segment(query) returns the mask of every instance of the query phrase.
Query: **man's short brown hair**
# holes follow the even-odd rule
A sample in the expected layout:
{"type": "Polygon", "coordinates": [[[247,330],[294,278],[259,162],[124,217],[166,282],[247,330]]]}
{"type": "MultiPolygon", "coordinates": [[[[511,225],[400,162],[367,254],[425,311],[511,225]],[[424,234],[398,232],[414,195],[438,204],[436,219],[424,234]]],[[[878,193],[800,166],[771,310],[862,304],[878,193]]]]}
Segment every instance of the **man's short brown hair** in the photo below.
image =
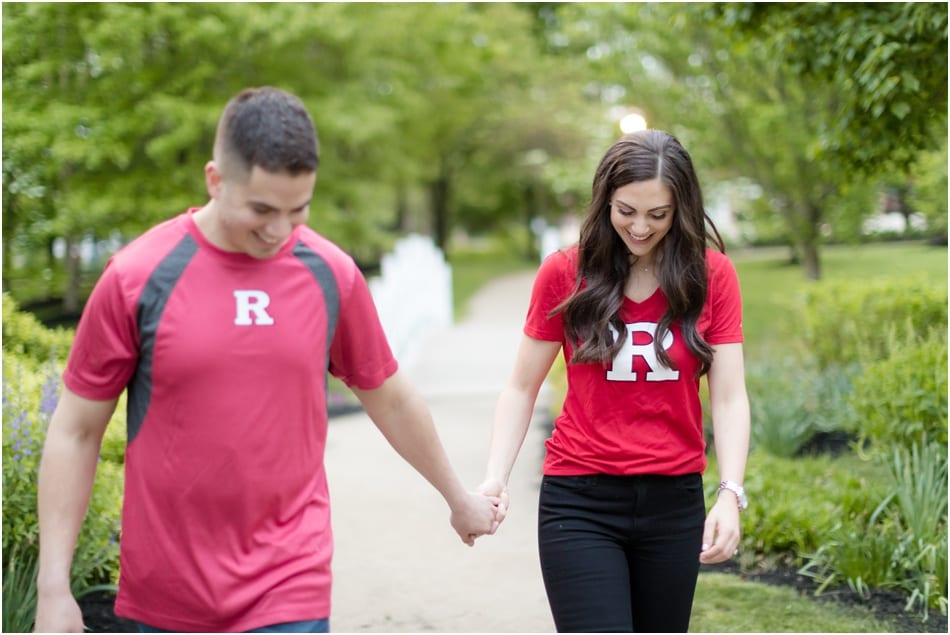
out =
{"type": "Polygon", "coordinates": [[[272,87],[247,88],[229,101],[218,123],[215,142],[215,159],[222,165],[224,172],[234,168],[236,174],[247,175],[255,165],[271,173],[285,172],[294,175],[304,172],[315,172],[319,162],[318,140],[312,119],[300,99],[289,93],[272,87]]]}

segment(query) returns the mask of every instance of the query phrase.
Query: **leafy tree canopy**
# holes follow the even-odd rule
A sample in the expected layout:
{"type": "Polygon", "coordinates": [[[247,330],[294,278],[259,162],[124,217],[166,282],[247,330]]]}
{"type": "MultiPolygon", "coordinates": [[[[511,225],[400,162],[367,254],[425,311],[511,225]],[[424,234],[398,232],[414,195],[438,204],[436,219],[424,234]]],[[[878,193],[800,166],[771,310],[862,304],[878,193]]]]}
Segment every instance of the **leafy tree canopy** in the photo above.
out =
{"type": "Polygon", "coordinates": [[[795,71],[815,83],[831,84],[841,88],[834,117],[823,123],[822,152],[846,166],[871,175],[893,166],[906,170],[921,150],[935,149],[946,137],[948,85],[948,7],[945,3],[727,3],[709,9],[737,34],[761,39],[795,71]]]}

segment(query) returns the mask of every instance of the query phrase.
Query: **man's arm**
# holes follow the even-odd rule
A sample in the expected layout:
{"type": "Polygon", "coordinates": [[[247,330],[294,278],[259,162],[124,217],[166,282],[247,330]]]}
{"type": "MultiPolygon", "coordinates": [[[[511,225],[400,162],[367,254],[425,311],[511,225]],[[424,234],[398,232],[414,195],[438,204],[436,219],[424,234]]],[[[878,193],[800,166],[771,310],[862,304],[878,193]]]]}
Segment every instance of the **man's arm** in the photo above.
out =
{"type": "Polygon", "coordinates": [[[51,418],[43,451],[38,480],[38,509],[40,548],[37,584],[38,600],[35,628],[36,632],[83,632],[82,616],[78,604],[72,596],[70,585],[70,568],[77,539],[90,500],[102,438],[118,400],[96,401],[83,398],[65,388],[51,418]]]}
{"type": "Polygon", "coordinates": [[[434,425],[428,406],[402,374],[398,370],[377,388],[370,390],[353,389],[369,416],[395,450],[439,491],[450,507],[452,525],[465,543],[471,546],[477,536],[492,532],[495,513],[495,508],[491,499],[465,490],[449,461],[434,425]]]}

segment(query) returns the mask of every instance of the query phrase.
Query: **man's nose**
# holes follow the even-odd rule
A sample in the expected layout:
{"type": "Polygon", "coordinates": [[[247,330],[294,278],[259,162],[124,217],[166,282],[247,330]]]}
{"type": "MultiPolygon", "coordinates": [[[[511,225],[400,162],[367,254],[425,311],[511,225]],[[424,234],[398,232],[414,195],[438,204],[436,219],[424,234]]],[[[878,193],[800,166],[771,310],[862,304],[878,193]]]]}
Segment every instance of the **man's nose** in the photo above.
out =
{"type": "Polygon", "coordinates": [[[293,228],[293,226],[288,216],[284,215],[279,215],[267,224],[266,229],[269,236],[273,238],[284,239],[289,236],[293,228]]]}

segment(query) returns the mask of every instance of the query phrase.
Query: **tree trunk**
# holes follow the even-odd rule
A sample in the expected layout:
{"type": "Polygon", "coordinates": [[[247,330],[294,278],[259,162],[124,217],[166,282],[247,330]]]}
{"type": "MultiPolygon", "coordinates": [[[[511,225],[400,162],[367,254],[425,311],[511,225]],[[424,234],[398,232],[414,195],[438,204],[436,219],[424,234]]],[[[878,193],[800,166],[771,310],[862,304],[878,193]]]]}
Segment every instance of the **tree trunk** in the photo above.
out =
{"type": "Polygon", "coordinates": [[[912,210],[910,206],[910,186],[908,184],[896,187],[896,197],[900,212],[904,218],[905,222],[903,233],[905,235],[909,234],[912,230],[911,221],[912,210]]]}
{"type": "Polygon", "coordinates": [[[821,274],[819,248],[821,217],[821,206],[809,202],[805,207],[804,224],[798,251],[806,280],[820,280],[821,274]]]}
{"type": "Polygon", "coordinates": [[[13,271],[13,264],[12,241],[8,239],[2,241],[2,286],[3,290],[9,292],[10,288],[8,274],[13,271]]]}
{"type": "Polygon", "coordinates": [[[449,213],[450,179],[444,161],[438,178],[430,184],[430,193],[432,225],[436,246],[442,250],[443,254],[448,255],[449,213]]]}
{"type": "Polygon", "coordinates": [[[80,251],[78,242],[74,236],[67,236],[66,241],[66,254],[65,258],[66,280],[66,286],[64,290],[63,305],[63,309],[66,314],[73,315],[77,314],[80,309],[79,305],[80,275],[81,277],[80,264],[80,251]]]}
{"type": "Polygon", "coordinates": [[[394,230],[398,233],[405,233],[409,228],[409,209],[407,189],[402,182],[397,187],[396,198],[396,206],[394,224],[394,230]]]}
{"type": "Polygon", "coordinates": [[[799,246],[799,252],[804,274],[806,279],[814,281],[819,280],[821,276],[820,265],[820,259],[817,241],[812,240],[808,241],[803,241],[799,246]]]}
{"type": "Polygon", "coordinates": [[[524,190],[524,221],[526,230],[527,240],[525,255],[528,259],[532,259],[536,257],[536,244],[541,235],[536,235],[534,231],[533,222],[537,216],[537,204],[536,187],[532,181],[529,181],[524,190]]]}

